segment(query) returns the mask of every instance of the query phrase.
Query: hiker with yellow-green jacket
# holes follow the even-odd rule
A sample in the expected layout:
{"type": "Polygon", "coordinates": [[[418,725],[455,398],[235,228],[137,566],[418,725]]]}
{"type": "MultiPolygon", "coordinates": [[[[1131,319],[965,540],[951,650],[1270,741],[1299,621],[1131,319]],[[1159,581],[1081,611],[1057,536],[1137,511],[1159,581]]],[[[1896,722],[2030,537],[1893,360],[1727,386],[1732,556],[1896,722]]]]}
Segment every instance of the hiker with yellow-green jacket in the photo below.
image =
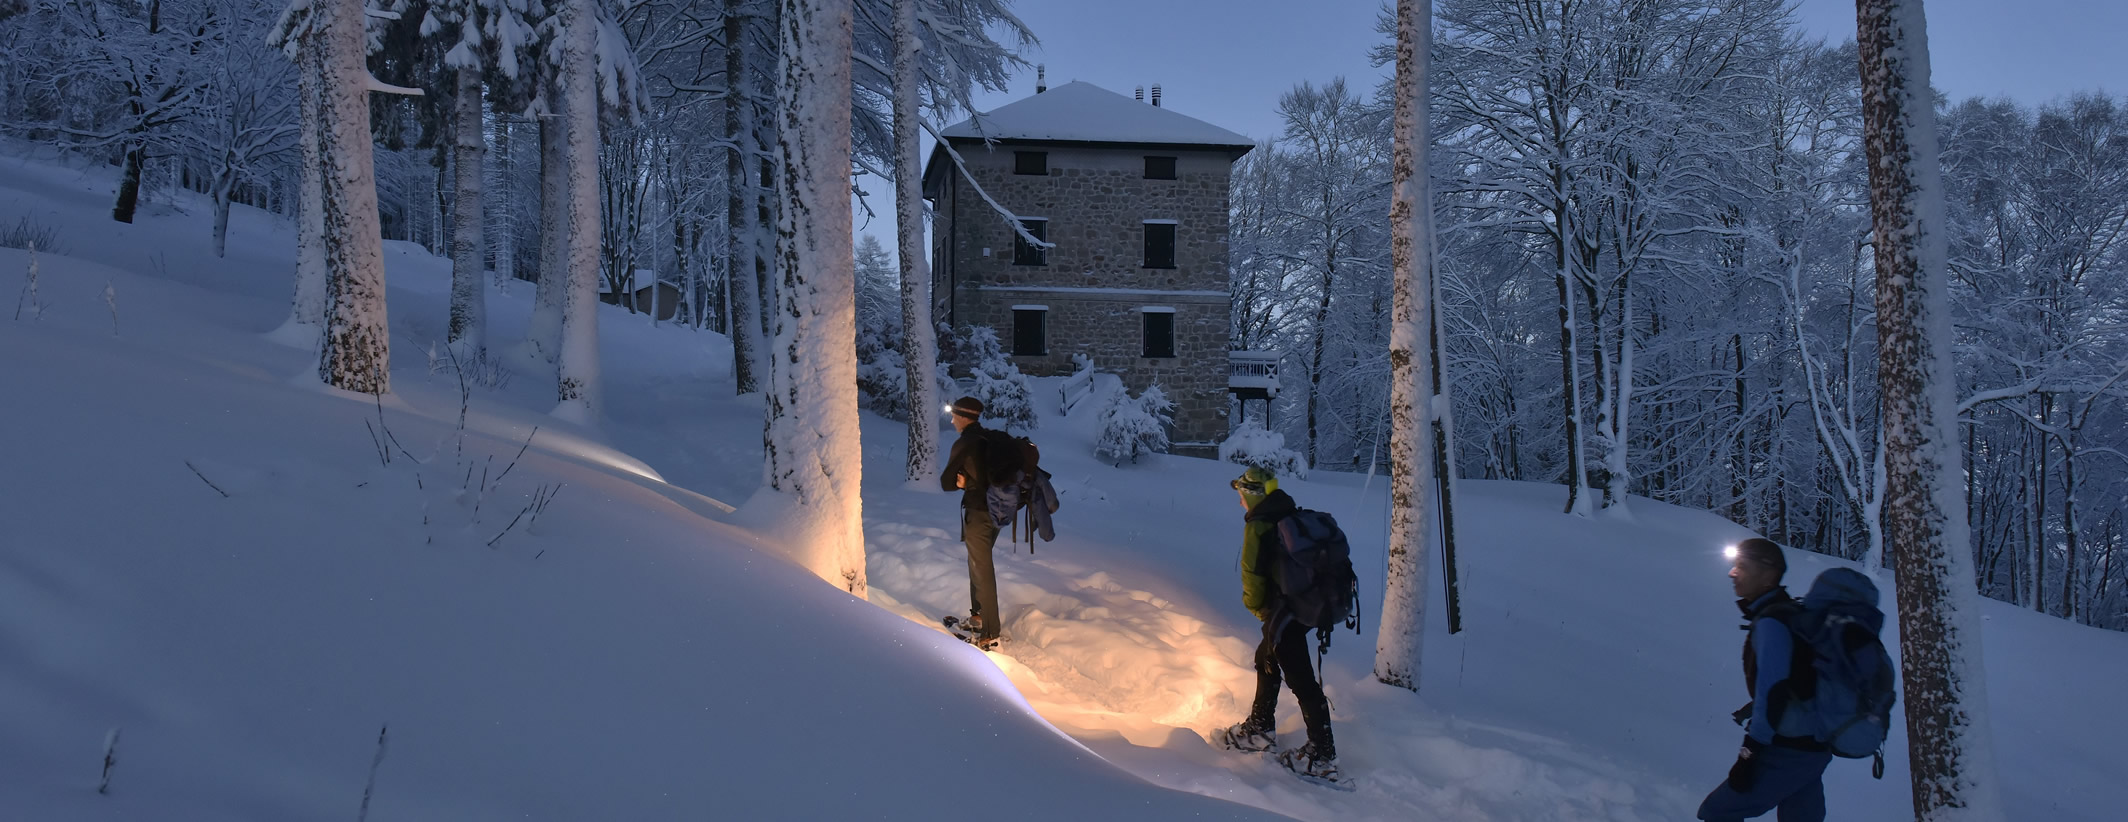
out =
{"type": "Polygon", "coordinates": [[[1275,711],[1282,679],[1298,700],[1308,738],[1306,745],[1277,754],[1281,764],[1301,775],[1334,783],[1339,778],[1328,701],[1308,658],[1310,626],[1297,619],[1276,578],[1284,549],[1278,523],[1300,510],[1290,495],[1278,489],[1276,476],[1266,469],[1253,466],[1230,484],[1238,492],[1245,515],[1241,563],[1243,605],[1264,624],[1255,659],[1257,685],[1249,716],[1243,722],[1214,732],[1215,741],[1230,749],[1246,751],[1276,751],[1275,711]]]}

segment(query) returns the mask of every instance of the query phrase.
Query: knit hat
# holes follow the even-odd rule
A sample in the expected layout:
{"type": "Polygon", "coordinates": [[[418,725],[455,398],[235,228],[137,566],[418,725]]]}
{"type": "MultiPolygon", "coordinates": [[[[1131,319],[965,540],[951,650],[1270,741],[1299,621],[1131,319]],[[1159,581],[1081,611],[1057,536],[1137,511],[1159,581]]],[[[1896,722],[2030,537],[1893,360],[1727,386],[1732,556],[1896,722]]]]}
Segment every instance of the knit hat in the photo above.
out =
{"type": "Polygon", "coordinates": [[[954,414],[976,420],[983,413],[985,406],[980,400],[971,396],[965,396],[952,403],[951,409],[954,414]]]}
{"type": "Polygon", "coordinates": [[[1247,469],[1242,476],[1230,482],[1230,486],[1241,493],[1244,500],[1252,508],[1279,487],[1274,474],[1267,469],[1252,466],[1247,469]]]}
{"type": "Polygon", "coordinates": [[[1784,554],[1777,544],[1764,538],[1751,538],[1738,543],[1736,547],[1736,558],[1747,559],[1763,567],[1772,569],[1782,574],[1787,570],[1784,554]]]}

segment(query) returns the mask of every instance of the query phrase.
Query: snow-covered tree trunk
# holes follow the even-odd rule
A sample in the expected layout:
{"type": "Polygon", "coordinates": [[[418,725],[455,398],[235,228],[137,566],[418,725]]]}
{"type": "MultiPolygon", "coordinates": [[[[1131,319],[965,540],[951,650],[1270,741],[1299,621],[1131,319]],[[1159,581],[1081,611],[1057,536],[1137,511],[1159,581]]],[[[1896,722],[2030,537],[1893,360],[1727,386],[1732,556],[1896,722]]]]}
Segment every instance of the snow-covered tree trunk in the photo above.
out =
{"type": "Polygon", "coordinates": [[[566,167],[566,274],[561,287],[561,340],[557,358],[558,404],[554,415],[584,425],[595,424],[602,409],[597,321],[601,227],[598,183],[599,107],[596,0],[566,0],[560,9],[563,39],[560,96],[566,167]]]}
{"type": "MultiPolygon", "coordinates": [[[[1578,323],[1574,310],[1573,285],[1577,278],[1574,264],[1578,250],[1569,210],[1573,206],[1562,199],[1553,213],[1560,223],[1557,229],[1557,279],[1559,302],[1558,308],[1564,425],[1568,498],[1564,509],[1566,513],[1587,517],[1591,512],[1581,426],[1581,404],[1578,323]]],[[[1557,179],[1558,190],[1564,191],[1565,180],[1557,179]]]]}
{"type": "Polygon", "coordinates": [[[453,128],[454,135],[453,156],[455,194],[452,248],[452,286],[447,341],[461,363],[479,360],[485,345],[486,312],[483,273],[485,266],[483,193],[485,141],[482,107],[482,79],[478,67],[459,67],[456,71],[457,84],[453,128]]]}
{"type": "Polygon", "coordinates": [[[853,6],[850,0],[781,0],[777,153],[783,172],[776,175],[776,317],[766,405],[770,486],[795,499],[809,524],[806,562],[817,574],[861,598],[867,594],[860,497],[861,462],[855,353],[855,284],[850,195],[853,6]]]}
{"type": "Polygon", "coordinates": [[[1949,304],[1948,236],[1922,4],[1917,0],[1857,0],[1861,85],[1875,247],[1879,374],[1885,447],[1884,534],[1896,558],[1904,700],[1915,816],[1924,822],[2001,819],[2001,805],[1992,754],[1971,561],[1957,436],[1949,304]]]}
{"type": "Polygon", "coordinates": [[[903,334],[901,348],[908,384],[906,478],[913,483],[930,479],[937,474],[939,438],[937,380],[931,364],[938,358],[930,307],[930,277],[925,263],[919,125],[918,75],[922,70],[916,16],[917,0],[896,0],[894,29],[893,136],[896,153],[895,169],[900,293],[903,334]]]}
{"type": "Polygon", "coordinates": [[[1634,372],[1634,312],[1630,277],[1621,274],[1619,288],[1621,318],[1616,338],[1617,346],[1616,360],[1611,367],[1611,378],[1603,413],[1608,420],[1601,427],[1601,435],[1605,441],[1605,485],[1601,508],[1618,515],[1627,513],[1630,474],[1629,455],[1629,428],[1634,372]]]}
{"type": "Polygon", "coordinates": [[[320,366],[321,379],[333,387],[379,395],[389,391],[389,335],[368,99],[371,79],[366,65],[364,0],[319,0],[314,7],[322,62],[318,139],[322,176],[322,233],[329,307],[320,366]]]}
{"type": "Polygon", "coordinates": [[[290,345],[315,346],[324,326],[328,297],[323,235],[323,162],[320,155],[322,58],[316,36],[302,36],[294,54],[297,65],[299,105],[298,141],[299,147],[297,229],[297,256],[291,314],[275,337],[290,345]]]}
{"type": "Polygon", "coordinates": [[[211,250],[217,258],[225,257],[227,231],[231,206],[231,196],[237,171],[228,162],[225,154],[224,161],[217,170],[211,185],[210,198],[213,210],[211,250]]]}
{"type": "Polygon", "coordinates": [[[728,145],[726,171],[730,191],[727,204],[726,287],[730,309],[726,318],[733,349],[733,371],[737,394],[760,392],[764,365],[762,354],[762,306],[756,273],[755,218],[758,193],[746,148],[753,115],[747,96],[748,85],[743,0],[726,0],[724,25],[727,87],[724,135],[728,145]]]}
{"type": "Polygon", "coordinates": [[[525,349],[529,356],[548,363],[556,362],[561,340],[562,310],[568,279],[568,160],[564,146],[566,127],[563,117],[550,111],[541,117],[539,123],[540,189],[539,233],[540,239],[539,279],[536,286],[533,309],[527,326],[525,349]]]}
{"type": "Polygon", "coordinates": [[[496,215],[499,239],[495,247],[495,278],[499,286],[505,286],[514,280],[517,219],[515,149],[511,136],[515,126],[507,121],[499,121],[496,135],[497,183],[491,205],[496,215]]]}
{"type": "Polygon", "coordinates": [[[1390,349],[1390,514],[1387,563],[1374,674],[1382,682],[1415,691],[1419,688],[1427,597],[1429,546],[1434,530],[1434,431],[1432,425],[1434,366],[1431,360],[1434,286],[1431,190],[1429,177],[1427,103],[1431,0],[1398,0],[1397,9],[1396,74],[1394,81],[1391,230],[1393,297],[1390,349]]]}

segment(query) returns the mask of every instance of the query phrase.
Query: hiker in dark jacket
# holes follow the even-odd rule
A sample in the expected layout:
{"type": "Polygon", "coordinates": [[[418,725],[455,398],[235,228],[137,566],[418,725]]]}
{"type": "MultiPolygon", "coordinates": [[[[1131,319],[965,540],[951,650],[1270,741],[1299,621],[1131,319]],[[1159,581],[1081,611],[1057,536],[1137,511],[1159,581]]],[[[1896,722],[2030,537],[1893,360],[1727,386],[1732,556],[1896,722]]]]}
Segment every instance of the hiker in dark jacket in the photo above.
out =
{"type": "Polygon", "coordinates": [[[978,422],[985,405],[975,397],[962,397],[951,404],[952,421],[960,436],[952,445],[941,476],[941,487],[945,491],[961,490],[961,537],[967,547],[971,602],[971,616],[964,624],[979,648],[990,649],[998,644],[1002,627],[993,562],[993,548],[1000,529],[988,508],[987,497],[991,482],[985,434],[987,430],[978,422]]]}
{"type": "Polygon", "coordinates": [[[1243,605],[1263,623],[1262,638],[1256,653],[1257,686],[1249,715],[1243,722],[1215,732],[1215,741],[1233,750],[1275,751],[1275,712],[1281,681],[1293,691],[1301,711],[1309,740],[1303,747],[1280,753],[1280,762],[1299,773],[1333,781],[1339,778],[1328,702],[1309,661],[1308,627],[1293,618],[1284,606],[1273,572],[1284,548],[1277,530],[1278,521],[1298,510],[1293,498],[1277,487],[1276,477],[1265,469],[1252,467],[1230,485],[1239,493],[1245,516],[1241,563],[1243,605]]]}
{"type": "Polygon", "coordinates": [[[1783,685],[1795,670],[1796,641],[1784,620],[1798,612],[1799,606],[1780,584],[1787,568],[1781,549],[1769,540],[1754,538],[1738,544],[1732,551],[1733,566],[1730,572],[1747,633],[1742,658],[1746,687],[1753,700],[1731,716],[1746,729],[1743,745],[1727,779],[1706,797],[1696,816],[1707,822],[1740,822],[1778,809],[1780,822],[1822,822],[1826,815],[1822,776],[1833,755],[1812,738],[1777,736],[1772,728],[1787,694],[1783,685]]]}

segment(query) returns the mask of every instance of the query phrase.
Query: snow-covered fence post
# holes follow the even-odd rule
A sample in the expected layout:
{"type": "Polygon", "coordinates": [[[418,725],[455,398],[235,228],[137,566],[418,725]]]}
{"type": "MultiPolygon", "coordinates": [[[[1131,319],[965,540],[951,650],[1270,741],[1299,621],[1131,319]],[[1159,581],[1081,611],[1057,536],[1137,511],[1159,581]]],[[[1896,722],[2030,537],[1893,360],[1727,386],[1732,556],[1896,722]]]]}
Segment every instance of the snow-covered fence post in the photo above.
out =
{"type": "Polygon", "coordinates": [[[804,508],[806,564],[817,574],[857,596],[867,596],[860,489],[861,467],[855,349],[855,279],[850,196],[853,7],[850,0],[781,0],[776,151],[782,170],[776,176],[775,319],[765,402],[769,484],[804,508]]]}
{"type": "Polygon", "coordinates": [[[1962,488],[1947,276],[1949,231],[1939,157],[1924,17],[1920,0],[1857,0],[1860,74],[1875,248],[1877,325],[1885,469],[1882,512],[1886,542],[1895,553],[1902,681],[1915,818],[1924,822],[2002,819],[1975,613],[1977,606],[1962,488]]]}
{"type": "Polygon", "coordinates": [[[1398,0],[1393,127],[1391,232],[1393,299],[1390,350],[1391,380],[1391,493],[1389,535],[1375,674],[1381,682],[1417,691],[1426,608],[1429,543],[1433,533],[1434,434],[1431,424],[1435,370],[1430,360],[1434,308],[1432,214],[1428,166],[1427,75],[1432,0],[1398,0]]]}

